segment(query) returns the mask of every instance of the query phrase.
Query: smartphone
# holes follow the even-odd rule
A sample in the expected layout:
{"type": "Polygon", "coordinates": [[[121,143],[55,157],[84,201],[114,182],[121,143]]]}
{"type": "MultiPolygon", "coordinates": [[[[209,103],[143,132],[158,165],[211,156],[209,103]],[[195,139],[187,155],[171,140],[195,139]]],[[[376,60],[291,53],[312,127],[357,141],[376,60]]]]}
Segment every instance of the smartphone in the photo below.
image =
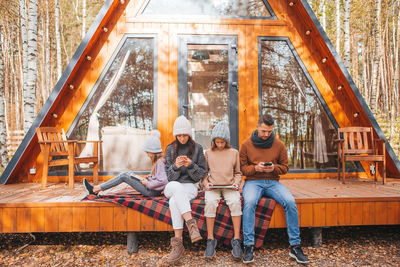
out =
{"type": "Polygon", "coordinates": [[[264,163],[264,166],[271,166],[274,164],[271,162],[268,162],[264,163]]]}

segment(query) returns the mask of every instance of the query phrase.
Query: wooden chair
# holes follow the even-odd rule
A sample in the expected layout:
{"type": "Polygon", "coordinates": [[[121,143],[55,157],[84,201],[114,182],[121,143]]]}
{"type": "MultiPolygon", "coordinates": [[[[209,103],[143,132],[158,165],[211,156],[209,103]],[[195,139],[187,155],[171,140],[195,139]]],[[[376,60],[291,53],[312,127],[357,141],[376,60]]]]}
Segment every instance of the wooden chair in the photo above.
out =
{"type": "Polygon", "coordinates": [[[47,184],[48,171],[48,167],[53,166],[61,166],[68,165],[69,188],[74,189],[74,164],[94,162],[93,171],[93,179],[94,183],[98,183],[98,143],[101,141],[87,141],[67,140],[64,130],[54,127],[41,127],[36,129],[37,134],[41,150],[43,154],[43,165],[42,184],[42,188],[45,188],[47,184]],[[78,143],[93,143],[93,156],[87,157],[79,157],[75,156],[76,147],[78,143]]]}
{"type": "Polygon", "coordinates": [[[377,162],[382,162],[382,183],[384,184],[386,180],[385,141],[385,139],[374,139],[373,131],[371,127],[347,127],[338,129],[338,143],[339,141],[338,150],[338,179],[340,180],[340,173],[342,169],[342,182],[345,183],[345,161],[365,161],[374,162],[375,168],[375,183],[377,180],[377,162]],[[381,144],[381,151],[378,150],[381,144]]]}

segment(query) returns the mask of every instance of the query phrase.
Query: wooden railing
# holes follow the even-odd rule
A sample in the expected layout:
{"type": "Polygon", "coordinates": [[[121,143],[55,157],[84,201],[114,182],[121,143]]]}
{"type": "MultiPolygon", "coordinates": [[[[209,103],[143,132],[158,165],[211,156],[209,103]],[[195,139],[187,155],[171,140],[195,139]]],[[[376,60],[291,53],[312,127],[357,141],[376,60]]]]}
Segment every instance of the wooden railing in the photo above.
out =
{"type": "Polygon", "coordinates": [[[24,131],[22,130],[14,130],[9,132],[6,138],[6,142],[8,155],[9,159],[11,159],[17,149],[24,137],[24,131]]]}

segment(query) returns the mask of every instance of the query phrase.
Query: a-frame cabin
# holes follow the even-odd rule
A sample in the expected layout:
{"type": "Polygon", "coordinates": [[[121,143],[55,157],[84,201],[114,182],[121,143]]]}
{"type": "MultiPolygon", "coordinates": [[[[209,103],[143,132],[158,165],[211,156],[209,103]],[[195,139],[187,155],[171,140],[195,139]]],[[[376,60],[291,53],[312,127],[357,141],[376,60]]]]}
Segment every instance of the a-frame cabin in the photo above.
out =
{"type": "MultiPolygon", "coordinates": [[[[396,180],[400,175],[400,164],[390,145],[386,141],[386,154],[388,185],[376,185],[372,181],[368,162],[347,165],[348,175],[357,178],[345,185],[336,180],[337,164],[337,148],[334,142],[339,127],[352,126],[373,127],[375,137],[384,138],[383,133],[306,0],[206,0],[107,0],[0,179],[0,232],[137,231],[162,231],[171,229],[168,225],[129,209],[107,203],[79,202],[85,193],[79,183],[71,190],[66,187],[67,173],[64,169],[50,169],[48,188],[40,189],[43,161],[35,130],[41,126],[55,126],[64,129],[69,138],[82,140],[99,138],[103,141],[100,151],[100,182],[127,168],[140,170],[144,163],[128,162],[131,155],[122,148],[134,148],[132,141],[154,128],[160,129],[163,148],[173,140],[172,125],[178,114],[185,114],[191,119],[196,140],[207,147],[211,128],[218,120],[227,120],[230,126],[232,145],[237,148],[253,131],[260,113],[267,111],[276,118],[276,133],[287,145],[290,161],[290,172],[281,179],[292,191],[298,204],[301,227],[351,225],[400,224],[400,187],[396,180]]],[[[284,212],[279,205],[275,210],[270,227],[285,227],[284,212]]],[[[78,183],[85,176],[91,178],[91,170],[83,167],[75,171],[75,178],[78,183]]]]}

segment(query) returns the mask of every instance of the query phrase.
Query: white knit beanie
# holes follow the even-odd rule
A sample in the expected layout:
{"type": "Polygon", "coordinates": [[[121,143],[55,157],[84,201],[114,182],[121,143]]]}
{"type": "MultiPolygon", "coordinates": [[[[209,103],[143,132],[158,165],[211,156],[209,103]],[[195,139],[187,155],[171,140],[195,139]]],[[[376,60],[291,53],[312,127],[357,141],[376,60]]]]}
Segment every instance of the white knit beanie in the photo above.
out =
{"type": "Polygon", "coordinates": [[[230,133],[229,128],[226,122],[220,122],[212,129],[211,138],[212,142],[215,138],[220,138],[224,140],[229,143],[230,141],[230,133]]]}
{"type": "Polygon", "coordinates": [[[158,130],[152,130],[151,133],[150,137],[146,140],[142,148],[144,151],[152,153],[161,153],[162,151],[160,139],[161,134],[160,133],[158,130]]]}
{"type": "Polygon", "coordinates": [[[173,127],[173,136],[176,137],[177,135],[186,134],[192,137],[192,133],[191,124],[185,116],[181,115],[175,121],[173,127]]]}

